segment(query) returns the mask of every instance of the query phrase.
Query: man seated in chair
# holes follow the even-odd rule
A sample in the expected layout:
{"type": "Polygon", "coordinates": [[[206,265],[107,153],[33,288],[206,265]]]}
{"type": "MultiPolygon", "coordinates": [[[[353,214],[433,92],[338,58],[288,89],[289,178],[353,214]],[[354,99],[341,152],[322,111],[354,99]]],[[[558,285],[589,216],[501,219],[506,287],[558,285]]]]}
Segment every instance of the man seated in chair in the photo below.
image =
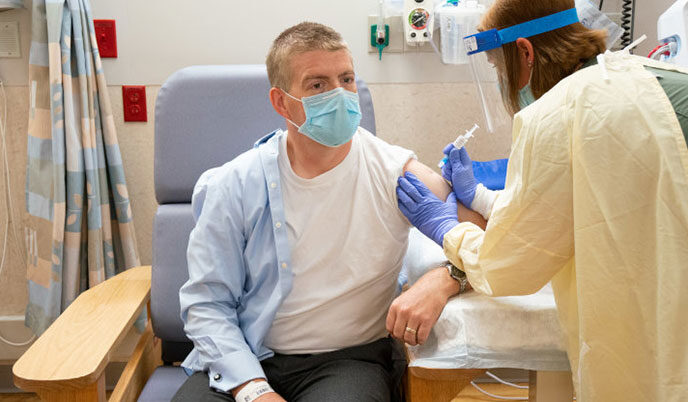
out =
{"type": "MultiPolygon", "coordinates": [[[[195,346],[182,365],[192,374],[175,396],[176,401],[226,400],[248,401],[397,401],[406,361],[392,335],[410,344],[423,343],[449,297],[459,292],[459,285],[443,266],[429,271],[418,283],[394,301],[398,276],[407,247],[410,224],[397,207],[396,193],[397,179],[405,169],[414,173],[444,200],[451,192],[441,177],[415,160],[412,151],[388,144],[359,126],[361,116],[351,54],[338,32],[317,23],[301,23],[282,32],[273,44],[266,61],[271,88],[269,96],[275,111],[287,120],[287,132],[279,130],[260,140],[258,146],[219,168],[206,172],[195,186],[193,205],[197,222],[189,238],[188,255],[189,279],[180,290],[181,312],[187,334],[195,346]]],[[[473,211],[459,209],[459,219],[481,220],[473,211]]]]}

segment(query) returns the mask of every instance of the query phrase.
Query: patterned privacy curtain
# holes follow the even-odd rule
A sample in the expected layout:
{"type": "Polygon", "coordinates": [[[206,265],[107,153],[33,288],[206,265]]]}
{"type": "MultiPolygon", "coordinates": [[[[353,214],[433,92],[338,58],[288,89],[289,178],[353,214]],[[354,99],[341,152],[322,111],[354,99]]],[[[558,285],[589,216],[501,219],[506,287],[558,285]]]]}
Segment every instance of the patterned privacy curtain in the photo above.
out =
{"type": "Polygon", "coordinates": [[[29,302],[26,311],[26,324],[37,334],[41,334],[81,292],[128,268],[139,265],[132,215],[111,107],[96,41],[89,0],[33,0],[32,39],[29,68],[30,110],[28,136],[26,203],[28,215],[27,234],[29,302]]]}

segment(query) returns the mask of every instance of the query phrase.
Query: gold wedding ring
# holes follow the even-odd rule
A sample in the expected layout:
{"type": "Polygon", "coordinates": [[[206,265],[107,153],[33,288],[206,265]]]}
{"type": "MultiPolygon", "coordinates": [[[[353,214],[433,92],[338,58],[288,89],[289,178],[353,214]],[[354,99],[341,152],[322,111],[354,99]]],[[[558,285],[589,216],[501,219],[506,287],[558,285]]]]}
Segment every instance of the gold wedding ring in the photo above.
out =
{"type": "Polygon", "coordinates": [[[408,332],[413,333],[411,334],[416,334],[417,331],[416,330],[409,327],[406,327],[406,329],[404,329],[408,332]]]}

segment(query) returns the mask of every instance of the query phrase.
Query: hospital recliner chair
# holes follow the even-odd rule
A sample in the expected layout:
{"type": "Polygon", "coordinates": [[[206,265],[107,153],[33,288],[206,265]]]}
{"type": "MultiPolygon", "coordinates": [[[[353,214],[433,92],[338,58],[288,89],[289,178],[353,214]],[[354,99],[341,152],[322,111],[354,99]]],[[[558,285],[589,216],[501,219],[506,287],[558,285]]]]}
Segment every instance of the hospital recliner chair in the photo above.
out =
{"type": "MultiPolygon", "coordinates": [[[[284,119],[273,110],[268,97],[269,85],[265,65],[233,65],[229,66],[196,66],[185,68],[173,74],[159,90],[155,110],[155,194],[159,205],[154,221],[152,245],[153,259],[152,267],[135,267],[83,293],[36,342],[14,366],[15,384],[21,388],[38,393],[43,400],[68,401],[105,401],[105,368],[117,347],[130,331],[135,320],[148,301],[149,320],[111,396],[110,401],[169,401],[186,379],[185,373],[176,363],[181,362],[193,347],[184,332],[180,316],[179,289],[188,278],[186,254],[189,234],[194,225],[191,202],[194,185],[203,171],[221,165],[253,147],[254,143],[264,135],[284,126],[284,119]],[[60,347],[62,362],[44,359],[60,347]]],[[[359,80],[357,84],[362,114],[361,126],[375,134],[375,121],[371,95],[365,83],[359,80]]]]}
{"type": "MultiPolygon", "coordinates": [[[[210,168],[219,166],[251,148],[258,139],[279,127],[284,128],[284,119],[275,112],[268,100],[269,85],[265,68],[261,65],[239,65],[235,66],[200,66],[183,69],[171,76],[160,90],[156,106],[155,149],[155,190],[159,205],[154,224],[151,305],[152,320],[154,332],[162,341],[162,360],[167,363],[182,361],[191,350],[192,345],[185,335],[180,317],[179,288],[188,278],[186,252],[189,234],[194,225],[191,209],[191,198],[194,185],[201,173],[210,168]]],[[[138,399],[147,402],[169,400],[187,377],[180,368],[168,365],[157,368],[138,399]]],[[[363,117],[360,125],[374,133],[375,123],[371,95],[365,83],[359,80],[357,83],[363,117]]]]}

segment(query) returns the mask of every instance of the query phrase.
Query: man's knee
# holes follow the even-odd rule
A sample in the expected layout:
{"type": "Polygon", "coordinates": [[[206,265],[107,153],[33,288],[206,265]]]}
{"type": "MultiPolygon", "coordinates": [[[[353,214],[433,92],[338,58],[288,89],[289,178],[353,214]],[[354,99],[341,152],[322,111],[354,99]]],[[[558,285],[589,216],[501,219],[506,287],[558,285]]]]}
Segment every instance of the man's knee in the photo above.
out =
{"type": "Polygon", "coordinates": [[[318,371],[311,374],[308,379],[308,385],[297,395],[295,400],[300,402],[331,401],[346,402],[371,401],[388,401],[392,399],[393,389],[398,383],[392,378],[392,374],[379,364],[370,362],[351,360],[338,360],[323,365],[318,371]]]}

